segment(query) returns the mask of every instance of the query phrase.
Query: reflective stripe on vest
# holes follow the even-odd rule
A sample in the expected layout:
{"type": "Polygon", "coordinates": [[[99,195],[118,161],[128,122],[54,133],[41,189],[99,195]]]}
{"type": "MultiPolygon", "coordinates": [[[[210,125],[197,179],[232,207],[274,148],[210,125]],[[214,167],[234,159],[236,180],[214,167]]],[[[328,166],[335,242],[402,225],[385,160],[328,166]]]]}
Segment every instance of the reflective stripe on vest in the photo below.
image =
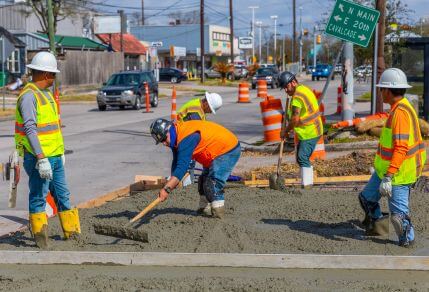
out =
{"type": "Polygon", "coordinates": [[[24,149],[35,155],[24,130],[24,122],[19,109],[21,98],[24,94],[31,92],[34,96],[36,101],[37,130],[37,134],[43,154],[47,157],[61,155],[64,153],[64,146],[59,121],[59,117],[57,112],[57,108],[55,100],[50,92],[44,93],[40,90],[32,83],[28,83],[21,92],[18,98],[16,110],[15,135],[15,144],[21,156],[24,154],[24,149]]]}
{"type": "Polygon", "coordinates": [[[181,107],[178,112],[178,121],[183,122],[185,118],[186,120],[187,115],[191,113],[195,113],[198,114],[201,120],[205,120],[206,118],[204,110],[203,111],[201,101],[198,97],[197,99],[190,100],[181,107]]]}
{"type": "Polygon", "coordinates": [[[401,185],[414,183],[421,174],[426,160],[426,152],[424,143],[421,136],[417,116],[411,105],[406,98],[403,98],[390,114],[382,130],[374,164],[377,175],[381,178],[386,174],[394,153],[393,147],[395,140],[408,140],[408,150],[404,159],[398,171],[394,175],[392,181],[392,185],[401,185]],[[392,121],[396,112],[399,109],[406,111],[410,120],[411,128],[409,133],[392,134],[392,121]]]}

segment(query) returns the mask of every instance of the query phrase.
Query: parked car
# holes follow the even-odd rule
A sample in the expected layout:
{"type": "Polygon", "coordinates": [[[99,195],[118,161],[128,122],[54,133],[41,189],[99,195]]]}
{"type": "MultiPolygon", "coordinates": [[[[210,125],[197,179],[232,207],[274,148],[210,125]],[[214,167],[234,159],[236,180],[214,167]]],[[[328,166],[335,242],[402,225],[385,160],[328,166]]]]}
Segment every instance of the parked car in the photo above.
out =
{"type": "Polygon", "coordinates": [[[228,74],[227,77],[230,80],[237,80],[242,78],[246,78],[248,74],[248,69],[247,71],[246,66],[242,65],[234,65],[234,70],[233,74],[228,74]]]}
{"type": "Polygon", "coordinates": [[[221,74],[213,69],[215,68],[213,67],[211,67],[207,69],[206,68],[204,74],[206,78],[221,78],[221,74]]]}
{"type": "Polygon", "coordinates": [[[172,83],[180,83],[181,81],[185,81],[187,78],[187,74],[181,70],[176,68],[160,68],[159,75],[159,80],[162,81],[168,81],[172,83]]]}
{"type": "Polygon", "coordinates": [[[306,70],[306,74],[308,75],[312,74],[315,70],[314,66],[308,66],[306,70]]]}
{"type": "MultiPolygon", "coordinates": [[[[331,65],[323,64],[318,64],[315,69],[315,70],[312,74],[312,81],[318,80],[321,78],[328,78],[331,71],[333,69],[331,65]]],[[[335,76],[334,73],[332,76],[332,80],[334,80],[335,76]]]]}
{"type": "Polygon", "coordinates": [[[255,74],[252,78],[252,89],[256,89],[257,81],[260,80],[266,80],[267,82],[267,86],[271,86],[271,88],[275,88],[278,87],[278,83],[279,71],[274,68],[269,68],[265,67],[267,68],[258,68],[255,74]]]}
{"type": "Polygon", "coordinates": [[[141,108],[145,100],[145,93],[146,93],[144,84],[147,82],[149,87],[150,101],[152,107],[158,107],[158,84],[152,72],[150,71],[124,71],[122,72],[114,73],[98,92],[97,97],[98,107],[100,111],[106,111],[107,106],[116,107],[123,109],[127,106],[130,106],[137,110],[141,108]]]}

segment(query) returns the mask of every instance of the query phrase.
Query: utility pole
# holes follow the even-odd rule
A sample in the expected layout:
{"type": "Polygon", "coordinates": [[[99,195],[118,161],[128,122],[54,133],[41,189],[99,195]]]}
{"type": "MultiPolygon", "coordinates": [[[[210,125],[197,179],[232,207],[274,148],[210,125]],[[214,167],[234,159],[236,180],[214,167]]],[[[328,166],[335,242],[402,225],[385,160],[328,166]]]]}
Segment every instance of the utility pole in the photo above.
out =
{"type": "Polygon", "coordinates": [[[274,62],[272,63],[277,64],[277,53],[276,48],[277,48],[276,44],[277,40],[277,20],[278,16],[277,15],[273,15],[272,17],[271,15],[271,19],[275,20],[274,21],[274,52],[273,56],[274,58],[274,62]]]}
{"type": "Polygon", "coordinates": [[[252,53],[251,62],[253,65],[254,53],[254,29],[255,19],[254,21],[255,15],[255,9],[257,9],[260,7],[258,6],[250,6],[247,8],[252,9],[252,53]]]}
{"type": "Polygon", "coordinates": [[[118,10],[117,13],[119,13],[120,17],[121,30],[120,33],[120,51],[123,52],[123,41],[124,25],[124,10],[118,10]]]}
{"type": "Polygon", "coordinates": [[[233,1],[231,0],[229,0],[230,19],[230,41],[231,45],[230,49],[231,53],[231,63],[234,64],[234,36],[233,19],[233,1]]]}
{"type": "Polygon", "coordinates": [[[316,36],[317,29],[317,25],[314,26],[313,39],[313,69],[317,68],[316,67],[317,61],[316,42],[317,34],[316,36]]]}
{"type": "Polygon", "coordinates": [[[142,16],[141,18],[142,26],[145,25],[144,6],[144,0],[141,0],[141,10],[142,16]]]}
{"type": "Polygon", "coordinates": [[[353,107],[354,99],[353,92],[354,88],[353,69],[354,56],[353,51],[353,43],[347,41],[345,44],[343,58],[344,62],[343,66],[342,83],[343,92],[342,101],[342,109],[343,107],[342,116],[342,120],[350,120],[354,118],[354,111],[353,107]]]}
{"type": "Polygon", "coordinates": [[[293,37],[292,54],[292,63],[296,62],[295,61],[295,57],[296,43],[296,0],[293,0],[293,37]]]}
{"type": "Polygon", "coordinates": [[[205,75],[204,77],[205,71],[205,64],[204,55],[205,51],[204,44],[204,0],[200,0],[200,52],[201,72],[201,83],[204,83],[205,79],[205,75]]]}
{"type": "Polygon", "coordinates": [[[262,61],[262,40],[261,42],[262,36],[262,22],[257,20],[256,25],[259,26],[259,62],[261,65],[262,61]]]}
{"type": "Polygon", "coordinates": [[[284,35],[283,38],[282,45],[283,43],[282,48],[282,70],[285,71],[285,43],[286,35],[284,35]]]}
{"type": "Polygon", "coordinates": [[[52,54],[56,55],[55,43],[55,39],[54,34],[55,36],[54,24],[53,9],[52,4],[52,0],[47,0],[48,24],[48,29],[49,45],[51,53],[54,53],[52,54]]]}
{"type": "MultiPolygon", "coordinates": [[[[385,69],[384,50],[385,26],[385,18],[386,0],[376,0],[376,8],[380,13],[379,21],[377,25],[378,25],[378,49],[376,58],[377,58],[377,72],[372,72],[377,74],[377,83],[380,79],[381,75],[385,69]]],[[[383,112],[383,101],[380,89],[377,89],[377,93],[376,112],[378,113],[383,112]]]]}

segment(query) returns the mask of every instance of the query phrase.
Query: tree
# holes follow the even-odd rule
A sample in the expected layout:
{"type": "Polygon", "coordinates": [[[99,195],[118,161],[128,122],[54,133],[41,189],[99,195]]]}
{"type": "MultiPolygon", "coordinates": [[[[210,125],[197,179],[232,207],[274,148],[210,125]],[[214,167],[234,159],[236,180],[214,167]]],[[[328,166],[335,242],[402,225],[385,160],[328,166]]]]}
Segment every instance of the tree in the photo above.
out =
{"type": "MultiPolygon", "coordinates": [[[[186,12],[178,11],[177,11],[169,13],[168,16],[174,23],[175,24],[179,25],[180,24],[199,24],[200,22],[200,11],[198,10],[194,10],[186,12]]],[[[205,16],[204,21],[208,23],[209,20],[207,16],[205,16]]]]}
{"type": "Polygon", "coordinates": [[[226,78],[227,74],[233,72],[234,66],[233,64],[229,64],[222,62],[218,62],[213,66],[215,71],[221,74],[222,84],[225,84],[226,82],[226,78]]]}
{"type": "MultiPolygon", "coordinates": [[[[53,0],[52,3],[53,8],[54,24],[54,32],[57,33],[57,26],[58,22],[63,20],[67,18],[76,16],[80,10],[80,8],[84,8],[86,5],[86,0],[53,0]]],[[[41,33],[48,33],[48,21],[47,4],[45,0],[26,0],[25,3],[27,7],[31,8],[32,12],[25,8],[20,12],[27,16],[33,13],[35,14],[42,28],[41,33]]]]}

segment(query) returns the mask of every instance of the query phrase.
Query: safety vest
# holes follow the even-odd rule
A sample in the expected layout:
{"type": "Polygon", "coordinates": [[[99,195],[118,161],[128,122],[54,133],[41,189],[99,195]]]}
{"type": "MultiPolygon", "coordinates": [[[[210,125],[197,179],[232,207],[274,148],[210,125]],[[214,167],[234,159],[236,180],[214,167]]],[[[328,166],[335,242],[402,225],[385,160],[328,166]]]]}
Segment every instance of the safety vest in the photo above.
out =
{"type": "Polygon", "coordinates": [[[236,136],[230,131],[222,126],[212,122],[196,120],[192,120],[185,123],[179,123],[175,124],[177,136],[177,140],[176,149],[182,140],[192,134],[198,132],[201,136],[200,142],[198,144],[193,153],[192,158],[201,164],[205,167],[209,167],[215,158],[228,152],[237,146],[238,140],[236,136]]]}
{"type": "Polygon", "coordinates": [[[16,112],[15,135],[15,144],[20,156],[23,156],[25,150],[35,155],[24,130],[24,122],[19,109],[20,102],[23,95],[29,92],[33,93],[36,100],[37,124],[37,134],[41,147],[43,153],[45,157],[50,157],[64,154],[64,146],[63,139],[60,127],[59,118],[55,101],[51,93],[46,94],[39,89],[32,83],[28,83],[21,92],[17,101],[16,112]]]}
{"type": "MultiPolygon", "coordinates": [[[[305,107],[301,109],[300,116],[300,124],[293,129],[297,135],[299,140],[306,140],[315,138],[321,136],[323,133],[323,124],[321,118],[321,114],[319,110],[318,102],[313,92],[309,88],[305,86],[300,84],[296,88],[295,94],[293,95],[292,100],[296,99],[300,100],[305,107]]],[[[291,102],[288,111],[289,119],[292,115],[292,101],[291,102]]]]}
{"type": "Polygon", "coordinates": [[[408,138],[408,151],[405,158],[398,171],[393,175],[392,184],[395,185],[401,185],[414,183],[421,174],[426,160],[426,152],[424,143],[421,136],[420,129],[417,116],[414,109],[407,99],[403,98],[398,103],[396,107],[392,109],[384,127],[382,129],[374,164],[376,172],[380,179],[384,177],[390,165],[394,150],[393,145],[395,139],[399,139],[404,140],[408,138]],[[399,109],[404,110],[408,115],[411,127],[408,133],[404,133],[393,135],[391,126],[396,112],[399,109]]]}
{"type": "Polygon", "coordinates": [[[199,115],[201,120],[206,120],[206,116],[204,111],[202,107],[201,101],[198,97],[197,99],[193,99],[184,104],[179,110],[178,115],[178,122],[182,122],[186,121],[186,116],[187,118],[188,114],[195,113],[199,115]]]}

